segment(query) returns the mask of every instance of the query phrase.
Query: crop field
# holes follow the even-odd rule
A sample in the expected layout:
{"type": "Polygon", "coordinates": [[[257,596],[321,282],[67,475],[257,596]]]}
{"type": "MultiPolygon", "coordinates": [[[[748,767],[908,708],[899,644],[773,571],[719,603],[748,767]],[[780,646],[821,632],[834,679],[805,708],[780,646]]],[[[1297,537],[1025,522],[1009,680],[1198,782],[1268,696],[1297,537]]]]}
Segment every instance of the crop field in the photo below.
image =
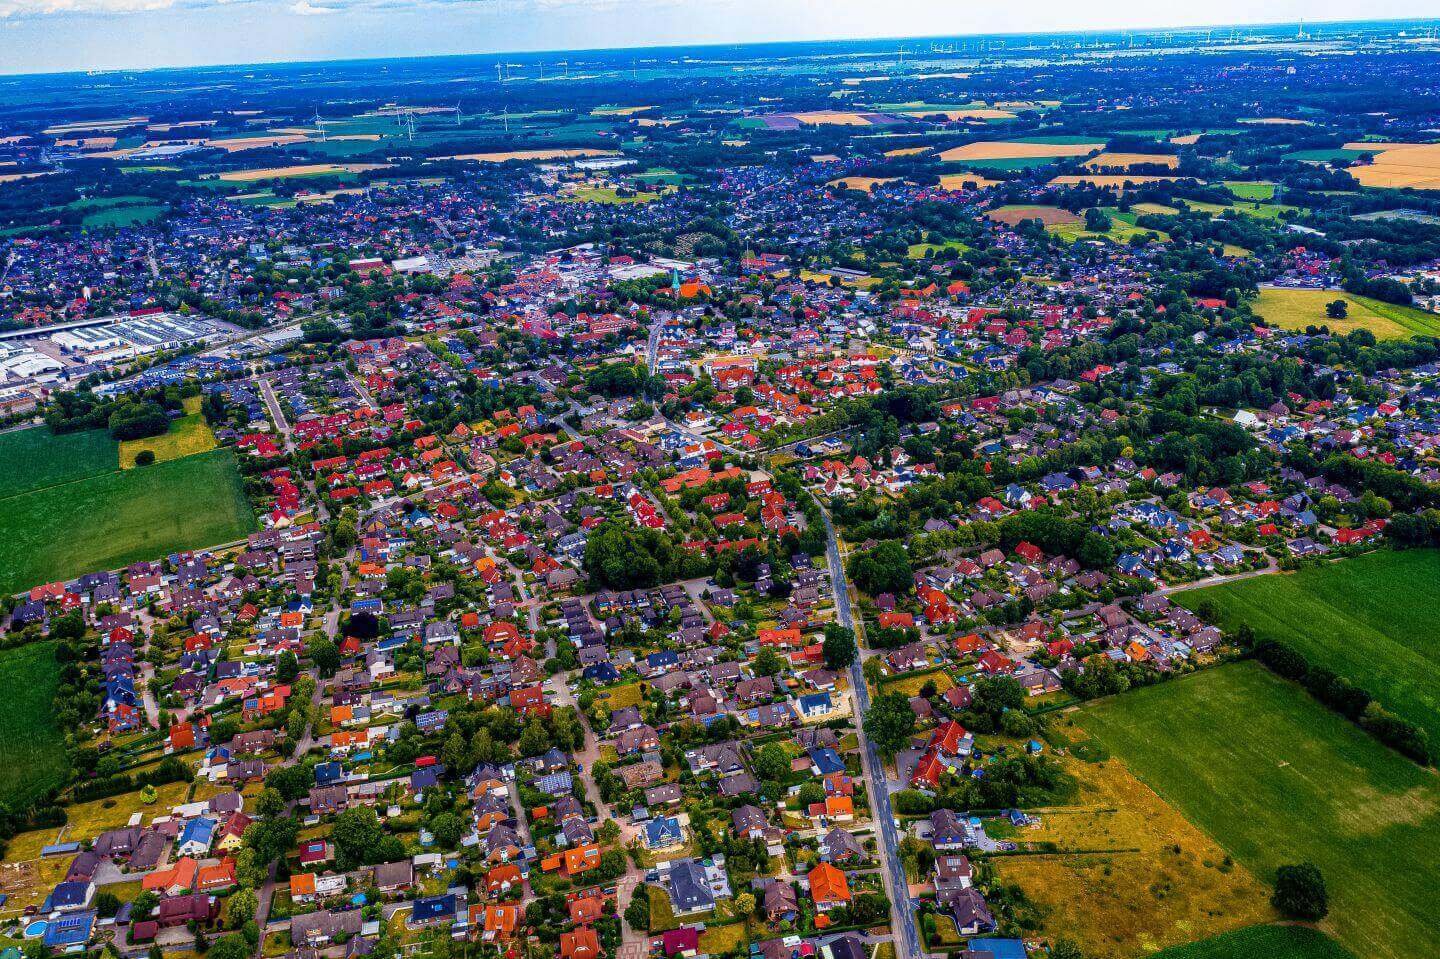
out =
{"type": "Polygon", "coordinates": [[[1122,190],[1129,186],[1138,186],[1151,183],[1173,181],[1175,177],[1151,174],[1069,174],[1055,177],[1050,181],[1051,185],[1064,186],[1085,185],[1122,190]]]}
{"type": "Polygon", "coordinates": [[[1229,631],[1247,623],[1259,638],[1288,643],[1317,665],[1328,668],[1370,692],[1384,707],[1426,728],[1433,742],[1440,742],[1440,645],[1433,640],[1440,632],[1440,550],[1375,553],[1287,575],[1264,576],[1185,592],[1175,598],[1188,608],[1213,605],[1219,624],[1229,631]]]}
{"type": "Polygon", "coordinates": [[[1079,223],[1083,223],[1083,219],[1078,215],[1059,207],[1039,205],[1010,205],[996,208],[987,212],[986,216],[990,219],[1013,227],[1026,220],[1038,220],[1048,227],[1079,223]]]}
{"type": "Polygon", "coordinates": [[[978,190],[998,185],[1000,181],[990,179],[978,174],[962,173],[945,174],[940,177],[940,188],[947,191],[978,190]]]}
{"type": "Polygon", "coordinates": [[[895,178],[886,178],[851,176],[829,181],[828,186],[839,186],[845,189],[868,193],[872,192],[875,187],[886,183],[895,182],[895,178]]]}
{"type": "Polygon", "coordinates": [[[0,653],[0,802],[17,809],[63,782],[69,770],[69,761],[64,746],[64,736],[54,721],[52,704],[59,682],[54,643],[34,643],[0,653]]]}
{"type": "Polygon", "coordinates": [[[1227,861],[1223,849],[1137,778],[1123,762],[1087,748],[1084,732],[1072,726],[1058,730],[1061,736],[1072,737],[1072,754],[1058,760],[1077,783],[1078,792],[1072,803],[1043,810],[1039,829],[1020,829],[1012,838],[1020,844],[1054,843],[1058,852],[995,858],[992,862],[1002,882],[1018,885],[1046,910],[1048,931],[1072,937],[1086,956],[1118,959],[1273,919],[1263,886],[1245,867],[1227,861]]]}
{"type": "Polygon", "coordinates": [[[1103,148],[1104,144],[1091,142],[1075,143],[1041,143],[1017,141],[979,141],[950,149],[939,154],[939,159],[948,162],[1015,159],[1031,159],[1048,160],[1056,158],[1084,156],[1103,148]]]}
{"type": "Polygon", "coordinates": [[[1179,157],[1172,154],[1152,154],[1117,152],[1106,152],[1085,161],[1083,166],[1090,169],[1117,168],[1129,169],[1138,166],[1163,166],[1172,170],[1179,166],[1179,157]]]}
{"type": "Polygon", "coordinates": [[[212,450],[218,445],[214,434],[200,413],[200,397],[190,397],[185,400],[185,414],[172,422],[167,433],[159,436],[124,442],[120,444],[119,457],[121,468],[135,468],[135,458],[141,451],[148,450],[154,453],[156,463],[169,461],[212,450]]]}
{"type": "Polygon", "coordinates": [[[1421,190],[1440,190],[1440,144],[1395,144],[1376,154],[1370,163],[1351,166],[1347,171],[1364,186],[1382,188],[1411,188],[1421,190]]]}
{"type": "Polygon", "coordinates": [[[1258,925],[1169,949],[1153,955],[1152,959],[1273,959],[1356,959],[1352,954],[1322,932],[1305,926],[1285,925],[1258,925]]]}
{"type": "Polygon", "coordinates": [[[1309,326],[1326,326],[1339,333],[1365,328],[1381,339],[1406,338],[1417,335],[1440,335],[1440,315],[1409,307],[1389,303],[1340,291],[1264,288],[1252,303],[1255,313],[1273,325],[1289,330],[1302,330],[1309,326]],[[1344,300],[1349,307],[1345,319],[1331,319],[1326,316],[1325,305],[1337,299],[1344,300]]]}
{"type": "Polygon", "coordinates": [[[118,462],[117,444],[105,430],[97,430],[55,435],[45,427],[34,427],[0,434],[0,500],[17,494],[73,481],[116,470],[118,462]]]}
{"type": "Polygon", "coordinates": [[[468,160],[487,163],[501,163],[514,160],[525,161],[539,161],[619,155],[618,151],[587,148],[573,149],[542,149],[464,154],[442,158],[450,160],[468,160]]]}
{"type": "Polygon", "coordinates": [[[178,550],[234,541],[254,529],[254,515],[245,496],[232,451],[217,450],[136,470],[117,470],[0,498],[0,590],[11,592],[89,571],[108,569],[178,550]]]}
{"type": "Polygon", "coordinates": [[[1378,744],[1364,732],[1254,662],[1226,665],[1084,706],[1070,716],[1099,744],[1263,881],[1270,881],[1279,865],[1312,861],[1325,877],[1332,908],[1320,927],[1360,957],[1386,959],[1440,954],[1440,810],[1440,778],[1378,744]]]}
{"type": "Polygon", "coordinates": [[[327,176],[338,176],[385,168],[388,164],[342,163],[322,163],[320,164],[299,164],[295,165],[223,172],[218,175],[218,179],[228,182],[252,182],[271,179],[301,178],[327,176]]]}

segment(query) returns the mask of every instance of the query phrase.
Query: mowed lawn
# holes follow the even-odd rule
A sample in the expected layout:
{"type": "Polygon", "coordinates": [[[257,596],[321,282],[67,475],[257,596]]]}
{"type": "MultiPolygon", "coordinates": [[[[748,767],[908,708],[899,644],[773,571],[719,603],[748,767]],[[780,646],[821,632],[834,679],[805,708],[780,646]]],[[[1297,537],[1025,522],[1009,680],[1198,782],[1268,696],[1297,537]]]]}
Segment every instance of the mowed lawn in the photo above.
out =
{"type": "Polygon", "coordinates": [[[47,427],[33,427],[0,434],[0,498],[116,470],[118,466],[117,444],[105,430],[94,430],[54,436],[47,427]]]}
{"type": "Polygon", "coordinates": [[[1338,333],[1346,333],[1359,329],[1370,330],[1378,339],[1405,338],[1417,335],[1440,335],[1440,314],[1431,313],[1412,307],[1388,303],[1368,297],[1357,296],[1340,291],[1304,289],[1279,289],[1263,288],[1251,305],[1256,314],[1275,326],[1289,330],[1303,330],[1310,326],[1325,326],[1338,333]],[[1348,307],[1345,319],[1332,319],[1326,316],[1326,305],[1338,299],[1344,300],[1348,307]]]}
{"type": "Polygon", "coordinates": [[[1308,860],[1320,867],[1330,891],[1331,913],[1321,926],[1358,956],[1374,959],[1440,955],[1440,778],[1380,745],[1356,727],[1321,706],[1296,685],[1281,680],[1253,661],[1225,666],[1084,706],[1072,717],[1142,779],[1263,880],[1270,880],[1280,865],[1308,860]]]}
{"type": "Polygon", "coordinates": [[[56,643],[32,643],[0,653],[0,802],[12,808],[20,808],[63,781],[69,770],[63,735],[54,723],[53,700],[59,684],[55,653],[56,643]]]}
{"type": "Polygon", "coordinates": [[[158,558],[171,551],[215,545],[236,540],[254,529],[254,519],[231,450],[217,450],[144,468],[111,472],[0,499],[0,589],[8,593],[90,571],[115,568],[138,560],[158,558]]]}
{"type": "Polygon", "coordinates": [[[1313,664],[1330,669],[1366,690],[1386,708],[1426,729],[1433,744],[1440,744],[1440,550],[1375,553],[1285,575],[1269,575],[1185,592],[1174,598],[1192,611],[1204,604],[1213,605],[1219,626],[1230,632],[1247,623],[1259,638],[1287,643],[1303,653],[1313,664]]]}
{"type": "Polygon", "coordinates": [[[1224,934],[1194,943],[1165,950],[1153,955],[1151,959],[1356,959],[1352,954],[1322,932],[1303,926],[1260,925],[1224,934]]]}

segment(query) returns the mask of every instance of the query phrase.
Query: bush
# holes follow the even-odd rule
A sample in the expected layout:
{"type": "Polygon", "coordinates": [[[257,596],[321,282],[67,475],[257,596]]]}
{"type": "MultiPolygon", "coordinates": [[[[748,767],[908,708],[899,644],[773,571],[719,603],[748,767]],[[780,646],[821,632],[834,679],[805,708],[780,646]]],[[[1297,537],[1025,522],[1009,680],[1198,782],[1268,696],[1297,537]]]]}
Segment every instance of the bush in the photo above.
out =
{"type": "Polygon", "coordinates": [[[135,466],[145,466],[152,465],[155,461],[155,455],[153,451],[148,449],[138,452],[135,458],[135,466]]]}

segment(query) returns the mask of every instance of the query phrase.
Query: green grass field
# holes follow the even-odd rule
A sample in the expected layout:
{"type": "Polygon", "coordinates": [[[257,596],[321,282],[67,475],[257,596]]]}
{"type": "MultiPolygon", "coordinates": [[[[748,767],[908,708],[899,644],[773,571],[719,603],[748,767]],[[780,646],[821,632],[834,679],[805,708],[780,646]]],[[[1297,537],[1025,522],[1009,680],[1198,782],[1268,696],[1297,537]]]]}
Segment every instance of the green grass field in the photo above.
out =
{"type": "Polygon", "coordinates": [[[1434,742],[1440,743],[1440,645],[1433,640],[1440,632],[1440,550],[1375,553],[1287,575],[1262,576],[1181,593],[1176,600],[1192,610],[1206,603],[1213,604],[1219,625],[1229,631],[1247,623],[1259,638],[1288,643],[1313,662],[1353,681],[1393,712],[1425,728],[1434,742]]]}
{"type": "Polygon", "coordinates": [[[1138,227],[1135,222],[1137,218],[1136,213],[1123,213],[1115,208],[1101,208],[1111,219],[1111,228],[1107,231],[1099,233],[1086,230],[1083,222],[1077,223],[1053,225],[1047,228],[1048,232],[1069,243],[1085,240],[1105,239],[1120,244],[1126,244],[1135,236],[1153,236],[1162,241],[1169,240],[1169,235],[1165,232],[1138,227]]]}
{"type": "Polygon", "coordinates": [[[0,801],[12,807],[21,807],[63,781],[69,770],[63,735],[53,721],[52,703],[59,683],[54,643],[34,643],[0,653],[0,801]]]}
{"type": "Polygon", "coordinates": [[[1333,332],[1345,333],[1358,329],[1370,330],[1377,338],[1406,338],[1417,335],[1440,335],[1440,315],[1339,291],[1265,288],[1251,304],[1254,312],[1273,325],[1290,330],[1302,330],[1309,326],[1328,326],[1333,332]],[[1328,318],[1325,312],[1326,304],[1340,298],[1348,304],[1347,318],[1336,320],[1328,318]]]}
{"type": "Polygon", "coordinates": [[[1302,926],[1260,925],[1217,936],[1194,943],[1169,949],[1153,954],[1152,959],[1356,959],[1352,954],[1320,931],[1302,926]]]}
{"type": "Polygon", "coordinates": [[[1253,201],[1269,201],[1273,199],[1275,194],[1275,183],[1263,181],[1225,181],[1223,185],[1238,199],[1253,201]]]}
{"type": "Polygon", "coordinates": [[[112,471],[118,468],[117,444],[105,430],[95,430],[54,436],[47,427],[35,427],[0,434],[0,499],[21,493],[112,471]]]}
{"type": "Polygon", "coordinates": [[[105,473],[0,499],[0,591],[8,593],[93,570],[111,569],[142,559],[155,558],[174,550],[215,545],[236,540],[254,528],[254,519],[231,450],[217,450],[140,469],[105,473]]]}
{"type": "Polygon", "coordinates": [[[1360,957],[1386,959],[1440,954],[1440,778],[1379,745],[1365,733],[1254,662],[1220,667],[1085,706],[1072,715],[1080,726],[1264,881],[1281,865],[1308,860],[1323,870],[1332,908],[1322,927],[1360,957]]]}

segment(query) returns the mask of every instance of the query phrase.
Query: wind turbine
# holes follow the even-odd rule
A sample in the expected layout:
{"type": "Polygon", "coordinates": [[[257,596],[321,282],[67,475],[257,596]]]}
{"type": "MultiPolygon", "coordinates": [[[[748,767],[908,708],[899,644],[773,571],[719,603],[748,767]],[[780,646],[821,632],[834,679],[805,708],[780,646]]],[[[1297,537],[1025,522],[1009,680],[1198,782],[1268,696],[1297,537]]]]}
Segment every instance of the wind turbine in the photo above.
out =
{"type": "Polygon", "coordinates": [[[321,142],[326,142],[327,138],[327,134],[324,126],[323,121],[318,112],[318,106],[315,111],[313,122],[319,133],[321,142]]]}

